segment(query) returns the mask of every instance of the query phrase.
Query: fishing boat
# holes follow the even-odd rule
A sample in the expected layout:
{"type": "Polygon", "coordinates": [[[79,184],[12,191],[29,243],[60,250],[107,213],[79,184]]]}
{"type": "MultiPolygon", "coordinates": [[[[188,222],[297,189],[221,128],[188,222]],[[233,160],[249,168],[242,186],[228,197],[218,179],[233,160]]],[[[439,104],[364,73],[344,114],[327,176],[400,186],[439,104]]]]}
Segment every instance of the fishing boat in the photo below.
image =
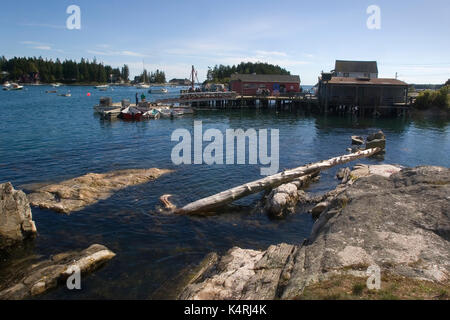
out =
{"type": "Polygon", "coordinates": [[[150,89],[148,92],[148,93],[153,94],[164,94],[168,93],[168,90],[165,88],[161,88],[159,89],[150,89]]]}
{"type": "Polygon", "coordinates": [[[142,117],[142,112],[136,108],[132,107],[128,107],[124,109],[123,109],[118,116],[120,118],[124,120],[135,120],[137,121],[141,119],[142,117]]]}

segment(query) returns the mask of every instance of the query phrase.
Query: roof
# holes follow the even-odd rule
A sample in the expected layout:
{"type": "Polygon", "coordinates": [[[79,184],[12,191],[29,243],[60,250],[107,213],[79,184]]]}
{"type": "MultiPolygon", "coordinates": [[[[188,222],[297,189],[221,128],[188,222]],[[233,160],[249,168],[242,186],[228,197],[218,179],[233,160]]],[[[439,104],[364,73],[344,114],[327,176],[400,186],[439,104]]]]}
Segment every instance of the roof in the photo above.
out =
{"type": "Polygon", "coordinates": [[[335,67],[335,72],[343,72],[347,73],[354,72],[375,73],[378,73],[377,62],[375,61],[354,61],[336,60],[335,67]]]}
{"type": "Polygon", "coordinates": [[[374,78],[370,79],[366,78],[362,79],[358,78],[340,77],[332,77],[332,79],[326,83],[330,84],[355,85],[391,85],[404,86],[408,86],[408,84],[407,83],[400,80],[387,78],[374,78]]]}
{"type": "Polygon", "coordinates": [[[284,75],[262,74],[232,74],[230,80],[233,81],[240,80],[244,82],[268,82],[289,83],[300,83],[300,77],[297,75],[284,75]]]}

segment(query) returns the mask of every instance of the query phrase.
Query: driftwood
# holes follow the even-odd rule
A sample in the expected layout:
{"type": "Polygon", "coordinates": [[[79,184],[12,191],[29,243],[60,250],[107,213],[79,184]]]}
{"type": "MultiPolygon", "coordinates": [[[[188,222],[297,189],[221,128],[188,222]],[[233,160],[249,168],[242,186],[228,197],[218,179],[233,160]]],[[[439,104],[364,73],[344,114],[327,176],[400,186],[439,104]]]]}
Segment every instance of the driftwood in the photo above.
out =
{"type": "Polygon", "coordinates": [[[292,169],[248,183],[190,203],[179,209],[173,211],[178,214],[194,214],[207,213],[243,197],[268,189],[272,189],[295,179],[312,173],[318,170],[323,170],[358,159],[371,156],[381,151],[381,148],[373,148],[333,158],[292,169]]]}

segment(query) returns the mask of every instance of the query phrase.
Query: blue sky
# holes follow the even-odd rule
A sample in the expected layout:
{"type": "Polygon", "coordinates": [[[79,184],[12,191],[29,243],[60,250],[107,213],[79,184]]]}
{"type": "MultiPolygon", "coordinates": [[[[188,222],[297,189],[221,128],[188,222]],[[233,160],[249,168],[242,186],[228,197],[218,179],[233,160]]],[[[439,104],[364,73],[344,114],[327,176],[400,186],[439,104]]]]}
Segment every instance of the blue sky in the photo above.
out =
{"type": "Polygon", "coordinates": [[[235,64],[241,61],[261,61],[277,64],[300,76],[303,84],[315,84],[320,72],[333,69],[335,59],[377,60],[381,77],[394,77],[397,71],[399,79],[412,83],[442,83],[450,78],[450,2],[446,0],[416,0],[402,1],[360,0],[323,1],[279,0],[176,1],[62,0],[44,1],[2,1],[0,15],[0,54],[7,57],[20,56],[39,56],[64,59],[95,58],[113,66],[129,65],[133,75],[141,72],[143,61],[147,70],[163,69],[169,79],[175,77],[188,77],[192,63],[198,69],[200,81],[205,78],[207,67],[217,64],[235,64]],[[81,8],[81,30],[70,30],[66,29],[67,7],[74,4],[81,8]],[[381,30],[369,30],[365,24],[369,16],[366,12],[368,5],[378,5],[381,10],[381,30]]]}

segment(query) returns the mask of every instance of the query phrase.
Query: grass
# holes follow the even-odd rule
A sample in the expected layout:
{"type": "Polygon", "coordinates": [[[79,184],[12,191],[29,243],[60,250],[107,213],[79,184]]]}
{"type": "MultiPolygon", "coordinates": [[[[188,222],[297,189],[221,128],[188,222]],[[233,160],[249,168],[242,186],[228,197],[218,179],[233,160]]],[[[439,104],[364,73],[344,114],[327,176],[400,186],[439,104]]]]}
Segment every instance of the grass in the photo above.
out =
{"type": "Polygon", "coordinates": [[[343,274],[334,276],[324,281],[319,282],[306,287],[302,295],[295,298],[305,300],[450,300],[449,294],[450,282],[440,283],[407,278],[387,273],[382,273],[380,290],[369,290],[366,285],[366,278],[357,277],[352,275],[343,274]]]}

